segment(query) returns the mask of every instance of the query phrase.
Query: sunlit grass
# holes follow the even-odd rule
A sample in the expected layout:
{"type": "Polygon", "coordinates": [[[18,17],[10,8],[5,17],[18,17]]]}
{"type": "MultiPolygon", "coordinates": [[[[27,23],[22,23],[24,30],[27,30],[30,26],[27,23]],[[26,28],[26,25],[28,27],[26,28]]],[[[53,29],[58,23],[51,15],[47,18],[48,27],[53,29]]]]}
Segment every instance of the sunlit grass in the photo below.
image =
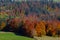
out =
{"type": "Polygon", "coordinates": [[[14,33],[9,32],[5,33],[7,32],[0,32],[0,40],[32,40],[34,39],[22,36],[15,35],[14,33]]]}

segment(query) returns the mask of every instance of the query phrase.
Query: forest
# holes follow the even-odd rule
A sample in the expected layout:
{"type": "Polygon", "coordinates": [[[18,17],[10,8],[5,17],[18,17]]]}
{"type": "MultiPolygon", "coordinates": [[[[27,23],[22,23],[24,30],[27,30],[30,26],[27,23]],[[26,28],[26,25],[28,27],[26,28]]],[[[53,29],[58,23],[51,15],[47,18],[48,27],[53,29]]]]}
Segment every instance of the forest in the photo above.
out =
{"type": "Polygon", "coordinates": [[[20,35],[31,37],[37,36],[40,37],[44,35],[47,36],[56,36],[56,34],[59,38],[60,36],[60,2],[46,1],[20,1],[22,2],[17,1],[5,0],[0,0],[0,31],[9,32],[14,32],[15,34],[20,35]]]}

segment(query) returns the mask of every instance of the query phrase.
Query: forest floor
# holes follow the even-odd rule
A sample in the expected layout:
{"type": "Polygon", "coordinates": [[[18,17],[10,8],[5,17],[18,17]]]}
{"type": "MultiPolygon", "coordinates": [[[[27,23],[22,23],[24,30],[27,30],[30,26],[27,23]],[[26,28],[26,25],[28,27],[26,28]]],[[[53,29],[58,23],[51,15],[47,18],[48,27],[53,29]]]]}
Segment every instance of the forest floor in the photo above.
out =
{"type": "Polygon", "coordinates": [[[44,36],[42,37],[34,37],[34,40],[60,40],[60,37],[52,37],[48,36],[44,36]]]}

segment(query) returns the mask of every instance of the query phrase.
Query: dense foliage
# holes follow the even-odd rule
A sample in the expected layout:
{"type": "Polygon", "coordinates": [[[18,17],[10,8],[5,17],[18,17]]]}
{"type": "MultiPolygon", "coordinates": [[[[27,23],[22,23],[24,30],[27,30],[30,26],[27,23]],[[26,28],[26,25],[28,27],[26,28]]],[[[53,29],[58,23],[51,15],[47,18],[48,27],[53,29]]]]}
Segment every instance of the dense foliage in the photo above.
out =
{"type": "Polygon", "coordinates": [[[60,3],[51,2],[37,1],[28,1],[24,2],[26,1],[18,2],[12,1],[14,2],[8,1],[9,2],[5,1],[0,1],[0,30],[5,31],[9,31],[17,33],[23,35],[32,37],[37,36],[41,36],[46,35],[53,36],[57,35],[60,36],[60,16],[59,18],[60,14],[60,3]]]}

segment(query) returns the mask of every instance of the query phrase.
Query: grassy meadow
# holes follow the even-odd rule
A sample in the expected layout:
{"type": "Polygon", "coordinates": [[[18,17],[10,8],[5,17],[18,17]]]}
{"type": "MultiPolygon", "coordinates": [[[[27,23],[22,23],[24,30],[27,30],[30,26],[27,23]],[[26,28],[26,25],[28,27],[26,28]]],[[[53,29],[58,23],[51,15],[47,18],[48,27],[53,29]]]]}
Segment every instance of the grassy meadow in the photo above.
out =
{"type": "Polygon", "coordinates": [[[32,40],[34,39],[22,36],[15,35],[14,33],[8,32],[0,32],[0,40],[32,40]]]}

